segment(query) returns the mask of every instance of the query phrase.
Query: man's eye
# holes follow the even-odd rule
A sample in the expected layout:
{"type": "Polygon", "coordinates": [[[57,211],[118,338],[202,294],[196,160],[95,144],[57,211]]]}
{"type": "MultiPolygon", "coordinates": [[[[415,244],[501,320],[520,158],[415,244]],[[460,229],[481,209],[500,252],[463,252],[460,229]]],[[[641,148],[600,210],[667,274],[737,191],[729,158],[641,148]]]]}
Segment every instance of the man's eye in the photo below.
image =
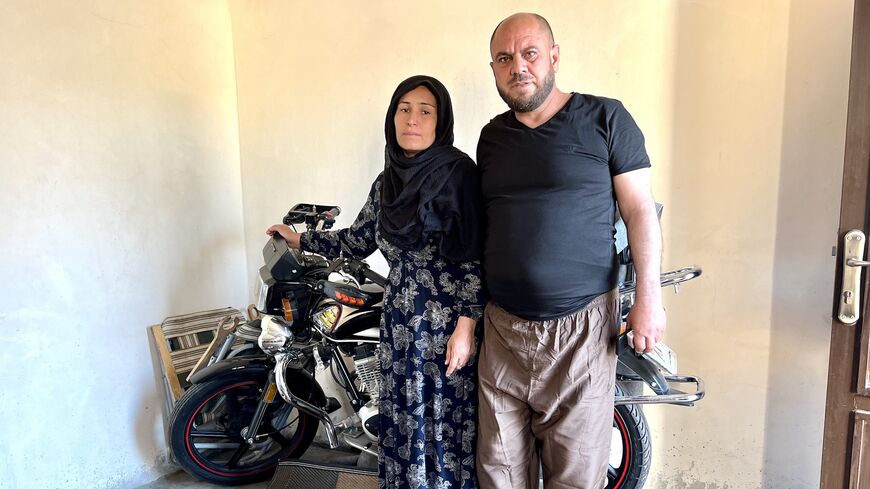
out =
{"type": "Polygon", "coordinates": [[[496,59],[497,62],[501,63],[505,63],[509,61],[509,58],[505,56],[501,56],[496,59]]]}
{"type": "Polygon", "coordinates": [[[526,54],[527,59],[534,59],[537,55],[539,53],[532,51],[531,51],[527,53],[526,54]]]}

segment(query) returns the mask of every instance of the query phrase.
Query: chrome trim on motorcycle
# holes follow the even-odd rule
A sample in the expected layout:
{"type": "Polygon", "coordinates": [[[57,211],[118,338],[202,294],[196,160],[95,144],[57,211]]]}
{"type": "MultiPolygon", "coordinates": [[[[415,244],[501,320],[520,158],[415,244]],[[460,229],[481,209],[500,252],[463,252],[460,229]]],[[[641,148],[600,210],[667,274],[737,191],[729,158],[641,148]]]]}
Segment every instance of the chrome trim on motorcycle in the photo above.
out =
{"type": "MultiPolygon", "coordinates": [[[[681,283],[694,279],[702,274],[702,268],[695,266],[690,266],[670,271],[660,274],[660,284],[662,288],[670,286],[676,286],[681,283]]],[[[636,288],[636,283],[633,281],[620,284],[619,291],[620,295],[634,292],[636,288]]]]}
{"type": "Polygon", "coordinates": [[[361,433],[354,437],[348,436],[344,436],[344,441],[349,445],[359,450],[378,457],[377,451],[371,448],[375,443],[370,441],[364,444],[358,439],[368,440],[366,436],[361,433]]]}
{"type": "Polygon", "coordinates": [[[367,339],[356,337],[352,338],[343,340],[339,340],[334,338],[330,338],[330,343],[357,343],[376,344],[376,345],[380,344],[379,339],[367,339]]]}
{"type": "MultiPolygon", "coordinates": [[[[671,404],[689,406],[702,399],[705,395],[705,384],[701,378],[694,376],[664,376],[669,386],[669,394],[656,395],[630,395],[616,396],[614,405],[636,404],[671,404]],[[687,393],[673,387],[670,387],[671,383],[677,384],[694,383],[696,387],[694,393],[687,393]]],[[[644,382],[640,376],[630,375],[619,375],[617,381],[637,381],[644,382]]]]}
{"type": "Polygon", "coordinates": [[[279,353],[275,355],[276,363],[275,372],[278,391],[282,398],[289,404],[318,418],[324,426],[324,430],[326,434],[330,448],[334,449],[339,447],[339,443],[335,427],[332,420],[327,413],[306,401],[300,399],[291,392],[287,383],[285,373],[287,367],[290,362],[290,357],[285,353],[279,353]]]}

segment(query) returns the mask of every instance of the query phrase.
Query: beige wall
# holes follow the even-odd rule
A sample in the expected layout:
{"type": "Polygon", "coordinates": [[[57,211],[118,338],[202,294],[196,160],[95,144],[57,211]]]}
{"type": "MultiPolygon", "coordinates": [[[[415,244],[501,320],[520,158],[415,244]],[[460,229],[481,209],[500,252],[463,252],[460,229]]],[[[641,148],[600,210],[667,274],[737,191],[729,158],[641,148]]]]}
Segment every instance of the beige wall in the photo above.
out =
{"type": "Polygon", "coordinates": [[[690,471],[678,481],[716,481],[722,487],[802,488],[818,486],[834,265],[830,247],[835,246],[844,137],[851,28],[851,2],[801,1],[785,2],[680,2],[678,11],[673,128],[674,170],[671,175],[670,218],[664,222],[668,234],[667,261],[674,264],[682,256],[705,266],[705,277],[668,301],[676,334],[669,337],[685,364],[705,375],[710,396],[691,413],[671,410],[663,413],[663,429],[655,438],[664,456],[676,455],[690,471]],[[712,439],[687,442],[699,435],[712,439]]]}
{"type": "Polygon", "coordinates": [[[125,1],[19,1],[5,2],[0,17],[0,204],[3,235],[0,239],[0,330],[3,336],[0,351],[0,488],[79,488],[134,487],[161,474],[164,455],[161,389],[154,375],[145,328],[169,315],[228,305],[245,305],[246,295],[235,83],[230,22],[225,2],[125,1]]]}
{"type": "Polygon", "coordinates": [[[346,208],[339,224],[350,223],[382,163],[384,109],[395,84],[410,74],[427,73],[442,79],[454,97],[458,146],[473,155],[480,127],[504,107],[493,87],[487,48],[490,31],[501,18],[517,10],[534,10],[549,18],[562,49],[560,88],[622,98],[645,132],[654,164],[656,197],[665,204],[666,266],[695,263],[704,266],[705,275],[676,296],[665,294],[671,322],[667,340],[680,354],[681,370],[703,376],[708,384],[708,397],[694,408],[650,407],[646,412],[654,430],[655,457],[649,488],[801,488],[818,486],[833,263],[829,251],[834,244],[843,146],[852,3],[844,0],[653,2],[618,1],[484,2],[442,2],[417,5],[400,2],[349,3],[326,9],[320,4],[231,0],[239,95],[241,154],[249,278],[259,265],[263,229],[298,201],[334,202],[346,208]]]}

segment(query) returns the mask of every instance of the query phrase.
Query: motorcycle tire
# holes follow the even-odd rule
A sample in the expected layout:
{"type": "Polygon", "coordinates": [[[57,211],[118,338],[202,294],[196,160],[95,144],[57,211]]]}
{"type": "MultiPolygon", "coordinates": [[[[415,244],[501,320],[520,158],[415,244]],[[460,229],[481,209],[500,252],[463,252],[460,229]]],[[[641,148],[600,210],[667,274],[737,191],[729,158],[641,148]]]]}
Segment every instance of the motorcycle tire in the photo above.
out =
{"type": "MultiPolygon", "coordinates": [[[[611,445],[611,455],[608,473],[607,489],[636,489],[642,487],[648,475],[650,467],[652,450],[650,436],[645,417],[637,405],[619,405],[614,408],[613,435],[611,445]]],[[[622,395],[622,389],[617,385],[616,390],[617,395],[622,395]]]]}
{"type": "Polygon", "coordinates": [[[242,434],[252,419],[269,371],[237,370],[191,386],[176,404],[170,423],[170,448],[175,458],[185,471],[201,480],[222,485],[238,485],[270,479],[280,460],[300,456],[310,445],[317,431],[318,421],[315,417],[299,411],[278,398],[269,404],[257,434],[267,436],[251,445],[246,443],[242,434]]]}

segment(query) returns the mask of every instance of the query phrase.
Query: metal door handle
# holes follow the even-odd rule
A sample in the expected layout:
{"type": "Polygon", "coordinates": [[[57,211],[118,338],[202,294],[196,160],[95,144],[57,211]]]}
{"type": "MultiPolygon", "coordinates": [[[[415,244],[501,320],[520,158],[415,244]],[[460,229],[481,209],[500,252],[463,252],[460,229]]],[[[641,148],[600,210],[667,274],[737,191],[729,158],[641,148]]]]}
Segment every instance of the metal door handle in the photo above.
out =
{"type": "Polygon", "coordinates": [[[870,262],[863,260],[866,239],[862,231],[855,229],[845,233],[843,246],[844,256],[841,293],[839,299],[838,320],[847,325],[853,325],[858,321],[861,309],[860,305],[861,291],[861,267],[870,266],[870,262]]]}

